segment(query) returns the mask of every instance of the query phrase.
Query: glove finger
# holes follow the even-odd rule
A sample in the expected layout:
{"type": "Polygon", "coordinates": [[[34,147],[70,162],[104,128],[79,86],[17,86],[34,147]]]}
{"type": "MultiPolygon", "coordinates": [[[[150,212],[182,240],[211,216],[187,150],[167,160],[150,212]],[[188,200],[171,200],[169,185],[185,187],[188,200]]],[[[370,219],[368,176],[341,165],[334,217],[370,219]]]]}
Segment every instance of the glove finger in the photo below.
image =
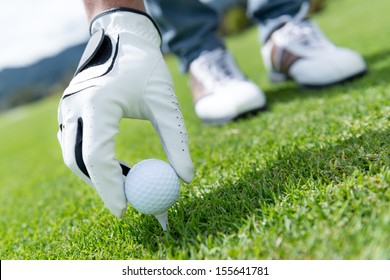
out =
{"type": "Polygon", "coordinates": [[[82,149],[78,152],[82,154],[82,158],[89,176],[95,188],[102,199],[106,206],[115,216],[120,217],[124,216],[127,206],[127,202],[124,189],[124,176],[126,176],[130,168],[127,165],[119,163],[115,158],[115,136],[118,132],[118,126],[122,115],[122,110],[112,105],[101,102],[90,109],[92,110],[86,110],[83,118],[79,122],[82,126],[82,132],[80,137],[82,138],[82,149]]]}
{"type": "Polygon", "coordinates": [[[157,78],[151,77],[147,93],[144,97],[148,110],[147,118],[148,117],[158,134],[165,152],[172,166],[180,178],[187,183],[191,183],[193,176],[193,167],[188,144],[188,136],[186,128],[179,104],[173,89],[168,70],[163,62],[161,62],[155,76],[157,78]]]}
{"type": "Polygon", "coordinates": [[[61,146],[63,157],[65,163],[70,169],[74,173],[90,186],[93,186],[92,182],[90,179],[83,160],[82,159],[82,127],[82,118],[70,118],[64,123],[59,119],[60,124],[58,125],[60,126],[58,134],[58,138],[61,146]]]}

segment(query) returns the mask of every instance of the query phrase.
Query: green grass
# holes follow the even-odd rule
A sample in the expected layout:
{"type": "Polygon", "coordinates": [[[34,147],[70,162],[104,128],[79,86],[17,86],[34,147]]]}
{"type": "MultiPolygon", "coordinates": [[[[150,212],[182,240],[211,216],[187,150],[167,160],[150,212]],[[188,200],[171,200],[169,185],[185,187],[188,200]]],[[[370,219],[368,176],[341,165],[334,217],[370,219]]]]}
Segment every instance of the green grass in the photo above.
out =
{"type": "MultiPolygon", "coordinates": [[[[1,142],[0,151],[0,259],[390,259],[390,19],[387,14],[390,9],[390,2],[386,0],[344,0],[329,2],[326,10],[314,18],[335,43],[352,48],[363,54],[369,66],[369,75],[350,83],[318,92],[312,91],[301,92],[292,82],[276,85],[269,84],[260,58],[256,30],[252,29],[228,39],[228,44],[246,74],[263,88],[269,101],[269,110],[256,116],[219,127],[203,126],[195,116],[186,77],[178,73],[176,60],[168,58],[190,137],[190,146],[196,170],[194,181],[189,185],[182,184],[181,196],[170,212],[170,233],[164,234],[156,220],[152,217],[140,214],[129,207],[125,218],[118,220],[106,210],[95,191],[71,173],[62,162],[61,153],[56,137],[57,126],[56,112],[59,95],[40,102],[4,113],[0,117],[1,142]]],[[[123,120],[117,142],[117,156],[133,164],[147,158],[165,158],[157,137],[148,122],[123,120]]]]}

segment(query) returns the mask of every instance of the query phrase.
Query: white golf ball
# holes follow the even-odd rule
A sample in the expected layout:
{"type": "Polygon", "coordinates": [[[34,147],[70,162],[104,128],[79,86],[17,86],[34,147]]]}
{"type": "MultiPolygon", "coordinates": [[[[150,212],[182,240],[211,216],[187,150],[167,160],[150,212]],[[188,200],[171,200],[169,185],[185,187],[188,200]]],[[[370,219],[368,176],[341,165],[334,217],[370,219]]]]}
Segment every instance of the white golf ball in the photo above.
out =
{"type": "Polygon", "coordinates": [[[145,214],[157,215],[165,213],[178,199],[180,191],[180,180],[171,165],[161,160],[153,159],[149,159],[147,160],[143,160],[132,167],[127,176],[125,182],[125,190],[126,198],[133,208],[145,214]]]}

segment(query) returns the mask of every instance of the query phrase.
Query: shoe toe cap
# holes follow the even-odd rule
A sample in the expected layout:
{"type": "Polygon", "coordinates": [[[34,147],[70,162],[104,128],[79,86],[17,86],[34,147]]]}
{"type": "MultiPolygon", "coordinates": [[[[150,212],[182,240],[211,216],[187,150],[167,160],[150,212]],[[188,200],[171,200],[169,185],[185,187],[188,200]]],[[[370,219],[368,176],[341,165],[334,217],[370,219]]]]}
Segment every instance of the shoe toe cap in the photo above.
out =
{"type": "Polygon", "coordinates": [[[303,58],[295,62],[290,69],[289,74],[295,81],[302,85],[317,86],[324,86],[340,82],[353,77],[365,71],[366,69],[366,65],[364,59],[357,53],[351,50],[342,48],[338,48],[333,51],[321,55],[303,58]]]}
{"type": "Polygon", "coordinates": [[[195,104],[195,112],[203,121],[211,123],[225,123],[245,113],[264,107],[266,103],[266,99],[263,93],[256,85],[251,82],[245,81],[240,82],[230,82],[220,87],[211,94],[204,97],[195,104]]]}

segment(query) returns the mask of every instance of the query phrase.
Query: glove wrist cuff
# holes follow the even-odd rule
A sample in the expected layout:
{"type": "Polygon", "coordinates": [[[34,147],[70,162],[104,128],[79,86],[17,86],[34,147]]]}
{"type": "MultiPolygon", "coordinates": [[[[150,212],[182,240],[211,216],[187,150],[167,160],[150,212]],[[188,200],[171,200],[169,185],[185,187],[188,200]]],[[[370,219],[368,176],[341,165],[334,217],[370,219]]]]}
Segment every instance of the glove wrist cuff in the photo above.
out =
{"type": "Polygon", "coordinates": [[[159,46],[161,43],[161,34],[156,23],[154,21],[147,13],[137,10],[129,8],[120,7],[107,10],[95,16],[92,21],[90,27],[90,32],[91,36],[98,28],[104,29],[106,33],[132,33],[139,36],[143,37],[151,41],[156,42],[159,46]]]}

